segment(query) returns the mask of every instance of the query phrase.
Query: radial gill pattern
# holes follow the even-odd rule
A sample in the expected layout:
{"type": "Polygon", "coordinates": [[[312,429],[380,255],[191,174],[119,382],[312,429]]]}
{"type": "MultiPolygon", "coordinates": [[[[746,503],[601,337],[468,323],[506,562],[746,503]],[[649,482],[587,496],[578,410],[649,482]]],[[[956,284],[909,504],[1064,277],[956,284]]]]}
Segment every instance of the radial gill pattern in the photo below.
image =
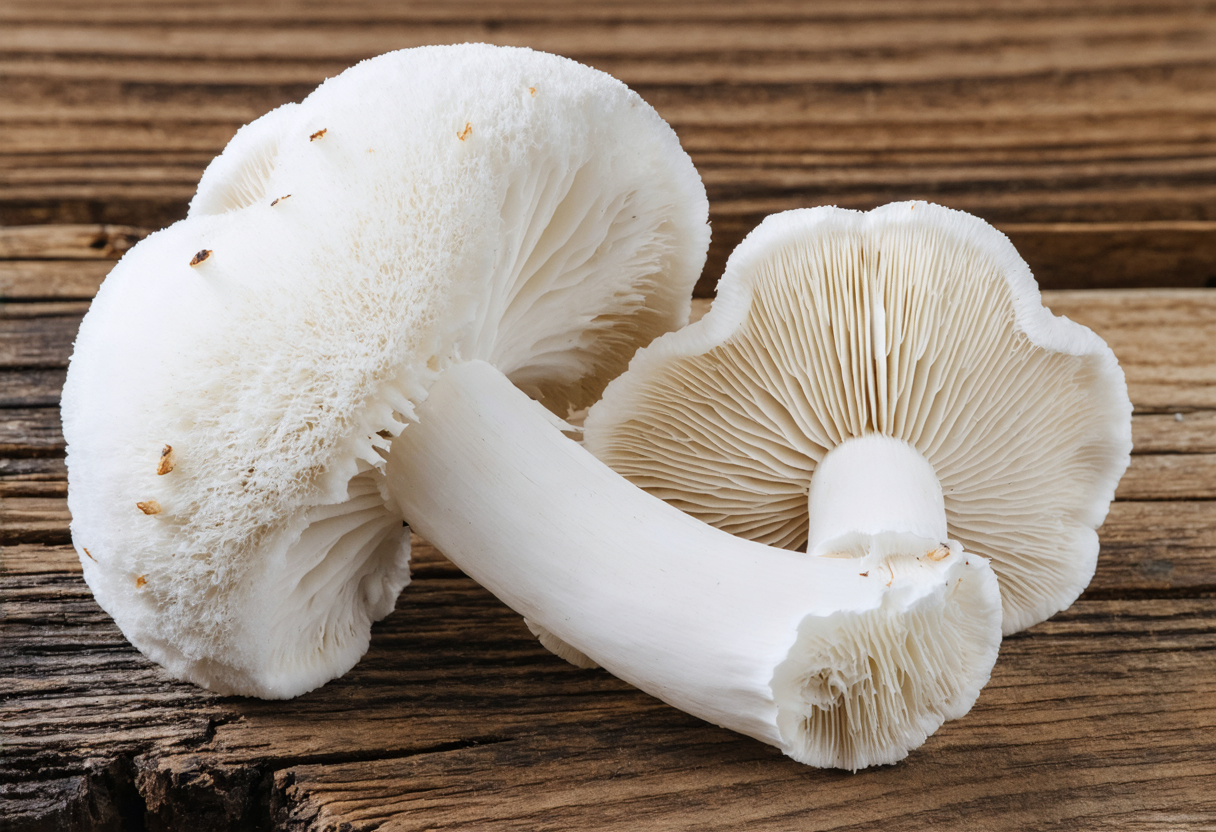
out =
{"type": "Polygon", "coordinates": [[[719,319],[660,340],[611,388],[588,420],[587,446],[614,469],[660,498],[728,532],[777,546],[797,549],[807,542],[807,493],[816,465],[830,449],[849,438],[877,432],[907,441],[929,460],[942,484],[950,535],[970,551],[989,557],[1001,580],[1006,632],[1034,623],[1072,602],[1091,576],[1097,549],[1096,534],[1126,461],[1117,462],[1130,414],[1121,372],[1108,348],[1088,330],[1053,317],[1039,306],[1034,280],[1003,236],[975,218],[935,206],[908,204],[888,207],[920,211],[925,220],[878,221],[874,214],[814,208],[801,229],[789,220],[765,236],[763,225],[733,256],[715,304],[719,319]],[[707,347],[710,328],[733,315],[742,320],[724,340],[707,347]],[[1057,598],[1044,598],[1044,584],[1064,588],[1057,598]],[[1121,391],[1124,405],[1111,410],[1121,391]],[[744,315],[733,308],[751,303],[744,315]]]}

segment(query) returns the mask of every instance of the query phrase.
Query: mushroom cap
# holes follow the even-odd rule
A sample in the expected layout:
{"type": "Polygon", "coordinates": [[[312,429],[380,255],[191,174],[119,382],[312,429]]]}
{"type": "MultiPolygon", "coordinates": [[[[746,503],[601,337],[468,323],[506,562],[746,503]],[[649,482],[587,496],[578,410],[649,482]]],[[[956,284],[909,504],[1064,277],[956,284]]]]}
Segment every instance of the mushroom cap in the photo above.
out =
{"type": "Polygon", "coordinates": [[[299,104],[286,105],[242,129],[204,174],[187,218],[134,246],[106,279],[80,329],[62,400],[73,536],[94,595],[136,646],[175,675],[224,693],[290,698],[347,671],[367,649],[371,622],[389,613],[408,578],[408,531],[383,496],[383,450],[404,427],[437,373],[466,359],[485,359],[559,415],[592,401],[640,345],[687,320],[689,296],[708,247],[707,200],[695,170],[666,122],[618,80],[569,60],[528,50],[469,44],[406,50],[370,59],[326,82],[299,104]]]}
{"type": "Polygon", "coordinates": [[[867,213],[828,207],[792,211],[768,217],[732,252],[711,311],[699,322],[661,338],[639,353],[586,416],[585,447],[633,482],[685,511],[734,534],[792,549],[805,544],[808,534],[808,491],[817,463],[848,438],[878,433],[906,441],[929,462],[942,486],[949,535],[969,551],[989,558],[1000,580],[1005,633],[1021,630],[1070,605],[1092,578],[1098,551],[1097,533],[1129,460],[1131,407],[1122,371],[1109,347],[1091,330],[1043,309],[1037,283],[1006,237],[978,218],[935,205],[912,202],[887,205],[867,213]]]}

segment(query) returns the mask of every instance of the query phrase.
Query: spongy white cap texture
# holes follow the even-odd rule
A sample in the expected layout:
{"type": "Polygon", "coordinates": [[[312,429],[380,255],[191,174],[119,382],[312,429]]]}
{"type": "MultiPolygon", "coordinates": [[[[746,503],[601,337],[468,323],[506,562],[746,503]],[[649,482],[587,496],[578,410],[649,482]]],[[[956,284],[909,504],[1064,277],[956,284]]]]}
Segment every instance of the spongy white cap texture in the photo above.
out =
{"type": "Polygon", "coordinates": [[[73,536],[94,595],[137,647],[175,674],[220,691],[271,697],[294,696],[346,671],[366,650],[371,622],[389,613],[408,578],[408,535],[381,496],[382,450],[401,429],[437,372],[467,358],[487,359],[558,413],[594,398],[638,346],[683,323],[708,240],[704,188],[670,128],[640,98],[612,78],[566,59],[522,49],[464,45],[406,50],[369,60],[328,81],[298,105],[287,105],[244,128],[204,175],[187,219],[137,244],[107,278],[80,330],[63,395],[73,536]],[[171,446],[172,471],[160,463],[164,446],[171,446]]]}

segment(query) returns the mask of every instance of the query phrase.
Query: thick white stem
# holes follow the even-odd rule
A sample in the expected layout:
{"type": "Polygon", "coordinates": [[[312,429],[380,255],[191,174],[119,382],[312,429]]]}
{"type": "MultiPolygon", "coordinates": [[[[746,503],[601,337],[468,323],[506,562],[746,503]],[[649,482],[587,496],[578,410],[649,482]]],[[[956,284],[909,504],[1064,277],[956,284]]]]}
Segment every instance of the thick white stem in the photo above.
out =
{"type": "Polygon", "coordinates": [[[923,539],[931,548],[947,541],[947,529],[943,493],[935,471],[927,460],[907,442],[886,435],[871,434],[846,440],[831,450],[815,469],[808,496],[809,532],[807,551],[813,555],[831,555],[841,542],[863,535],[898,533],[923,539]]]}
{"type": "MultiPolygon", "coordinates": [[[[1001,612],[994,578],[983,559],[952,556],[937,563],[906,558],[878,562],[817,558],[741,540],[704,524],[636,488],[552,427],[549,416],[489,364],[470,362],[448,370],[435,382],[412,423],[393,441],[387,472],[388,488],[413,527],[507,604],[637,687],[696,716],[773,744],[803,762],[852,768],[899,760],[943,721],[968,711],[995,660],[1001,612]],[[959,650],[952,639],[909,651],[906,633],[892,654],[880,641],[911,620],[940,613],[964,619],[952,627],[972,644],[959,650]],[[946,655],[947,669],[926,669],[946,655]]],[[[942,640],[930,630],[925,640],[942,640]]]]}

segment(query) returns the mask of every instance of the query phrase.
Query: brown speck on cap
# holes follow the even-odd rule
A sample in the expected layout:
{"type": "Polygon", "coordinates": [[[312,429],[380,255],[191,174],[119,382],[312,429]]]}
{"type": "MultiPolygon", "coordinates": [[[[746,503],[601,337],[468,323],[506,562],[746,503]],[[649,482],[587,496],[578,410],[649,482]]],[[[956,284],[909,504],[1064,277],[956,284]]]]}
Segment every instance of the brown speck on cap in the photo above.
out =
{"type": "Polygon", "coordinates": [[[199,251],[194,255],[189,264],[192,267],[199,265],[210,257],[212,253],[212,250],[205,249],[199,251]]]}
{"type": "Polygon", "coordinates": [[[949,549],[945,546],[939,546],[926,553],[926,557],[931,561],[939,561],[945,558],[949,555],[949,549]]]}
{"type": "Polygon", "coordinates": [[[866,571],[866,572],[859,573],[859,576],[864,577],[868,577],[870,571],[866,571]]]}
{"type": "Polygon", "coordinates": [[[472,131],[471,123],[467,121],[463,130],[456,135],[460,141],[465,141],[472,131]]]}
{"type": "Polygon", "coordinates": [[[140,501],[136,505],[138,509],[146,515],[154,515],[160,513],[162,509],[158,501],[154,500],[140,501]]]}
{"type": "Polygon", "coordinates": [[[166,444],[163,448],[159,459],[156,472],[159,477],[168,474],[174,469],[175,463],[173,449],[171,445],[166,444]]]}
{"type": "Polygon", "coordinates": [[[86,547],[82,547],[83,553],[91,560],[97,562],[95,558],[91,554],[86,547]]]}
{"type": "Polygon", "coordinates": [[[323,137],[327,132],[327,128],[323,128],[315,132],[310,135],[310,141],[314,141],[318,139],[323,137]]]}
{"type": "Polygon", "coordinates": [[[530,96],[535,96],[536,92],[536,87],[529,87],[528,90],[530,94],[530,96]]]}
{"type": "Polygon", "coordinates": [[[283,196],[275,198],[270,204],[270,207],[273,207],[281,201],[290,197],[291,193],[283,196]]]}
{"type": "Polygon", "coordinates": [[[136,588],[142,588],[147,584],[147,580],[145,575],[141,575],[136,578],[135,583],[136,588]]]}

